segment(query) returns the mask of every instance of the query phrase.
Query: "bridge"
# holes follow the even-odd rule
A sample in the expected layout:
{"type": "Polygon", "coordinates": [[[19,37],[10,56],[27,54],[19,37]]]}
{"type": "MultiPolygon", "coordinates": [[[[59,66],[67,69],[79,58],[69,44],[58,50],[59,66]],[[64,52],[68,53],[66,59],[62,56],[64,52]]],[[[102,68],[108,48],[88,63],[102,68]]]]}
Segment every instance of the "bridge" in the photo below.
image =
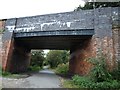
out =
{"type": "Polygon", "coordinates": [[[86,61],[85,59],[92,57],[96,57],[98,54],[100,49],[107,57],[108,55],[108,60],[106,60],[110,68],[112,68],[118,64],[116,64],[120,58],[120,54],[119,52],[120,48],[119,37],[120,22],[119,15],[119,7],[115,7],[113,8],[109,7],[107,8],[100,8],[88,10],[83,10],[70,12],[60,13],[55,14],[41,15],[29,17],[18,18],[14,18],[6,20],[5,28],[5,32],[2,39],[3,41],[3,57],[2,55],[3,70],[13,72],[21,72],[26,70],[29,65],[30,61],[30,51],[33,49],[41,49],[70,50],[71,56],[69,63],[70,63],[69,71],[72,73],[76,73],[82,75],[86,74],[90,71],[91,64],[87,62],[86,61]]]}

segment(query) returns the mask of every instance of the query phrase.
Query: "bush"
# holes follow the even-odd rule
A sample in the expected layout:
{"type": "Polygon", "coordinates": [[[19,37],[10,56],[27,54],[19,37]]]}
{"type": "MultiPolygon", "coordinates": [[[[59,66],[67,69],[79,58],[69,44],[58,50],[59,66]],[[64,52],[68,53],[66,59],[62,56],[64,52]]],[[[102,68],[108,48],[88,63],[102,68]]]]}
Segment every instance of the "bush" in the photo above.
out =
{"type": "Polygon", "coordinates": [[[120,68],[119,68],[113,72],[111,74],[108,70],[107,67],[104,56],[100,56],[96,58],[90,58],[89,61],[90,62],[93,64],[93,68],[92,68],[88,77],[83,77],[76,75],[72,77],[72,81],[73,81],[75,85],[77,85],[81,88],[113,88],[111,89],[116,88],[116,89],[120,88],[120,80],[119,82],[120,78],[119,79],[120,75],[120,68]]]}
{"type": "Polygon", "coordinates": [[[107,65],[105,61],[106,60],[104,56],[100,56],[96,58],[90,58],[88,61],[93,64],[93,68],[91,69],[90,74],[91,80],[92,78],[95,82],[99,82],[106,81],[112,78],[110,73],[109,72],[107,68],[107,65]]]}
{"type": "Polygon", "coordinates": [[[83,77],[76,75],[72,77],[72,82],[76,85],[80,87],[78,88],[116,88],[116,89],[120,88],[120,82],[119,82],[115,80],[106,81],[100,82],[95,82],[91,80],[91,79],[87,77],[83,77]]]}
{"type": "Polygon", "coordinates": [[[114,69],[111,73],[113,79],[120,81],[120,64],[118,64],[118,69],[114,69]]]}
{"type": "Polygon", "coordinates": [[[57,74],[62,74],[66,75],[68,73],[69,67],[69,63],[64,64],[63,62],[63,64],[59,64],[55,70],[57,74]]]}
{"type": "Polygon", "coordinates": [[[83,77],[76,75],[72,77],[72,81],[73,81],[75,85],[77,85],[81,88],[90,88],[92,82],[91,81],[91,80],[86,77],[83,77]]]}

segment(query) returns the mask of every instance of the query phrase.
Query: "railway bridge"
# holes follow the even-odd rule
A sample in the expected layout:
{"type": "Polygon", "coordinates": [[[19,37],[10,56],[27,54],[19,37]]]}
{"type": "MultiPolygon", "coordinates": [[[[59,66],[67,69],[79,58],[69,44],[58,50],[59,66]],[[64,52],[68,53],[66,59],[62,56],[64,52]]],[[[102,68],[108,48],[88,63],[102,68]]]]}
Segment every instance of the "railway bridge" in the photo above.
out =
{"type": "Polygon", "coordinates": [[[106,8],[100,8],[88,10],[83,10],[70,12],[60,13],[54,14],[42,15],[27,17],[17,18],[7,19],[5,23],[5,31],[2,38],[2,42],[3,46],[2,48],[3,52],[2,59],[2,64],[3,70],[13,72],[19,72],[26,71],[30,63],[30,53],[32,49],[40,49],[61,50],[70,50],[70,52],[69,69],[70,73],[74,73],[78,74],[83,75],[87,74],[90,70],[91,64],[85,60],[91,57],[96,57],[99,53],[100,50],[107,57],[106,61],[111,70],[113,68],[118,64],[120,57],[120,20],[119,16],[120,12],[119,13],[120,9],[119,7],[108,7],[106,8]]]}

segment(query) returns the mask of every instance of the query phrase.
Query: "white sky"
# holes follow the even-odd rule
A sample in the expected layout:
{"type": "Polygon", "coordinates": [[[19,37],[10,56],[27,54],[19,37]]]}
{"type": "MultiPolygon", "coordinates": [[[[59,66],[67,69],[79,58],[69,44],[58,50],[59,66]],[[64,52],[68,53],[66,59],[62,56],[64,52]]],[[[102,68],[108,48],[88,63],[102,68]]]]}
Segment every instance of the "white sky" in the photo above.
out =
{"type": "MultiPolygon", "coordinates": [[[[38,15],[49,14],[54,13],[67,12],[72,11],[77,7],[80,5],[82,5],[83,7],[84,3],[82,0],[0,0],[0,19],[5,19],[18,17],[33,16],[38,15]]],[[[45,54],[46,53],[50,50],[44,50],[45,54]]]]}
{"type": "Polygon", "coordinates": [[[0,0],[0,19],[4,19],[18,17],[32,16],[36,15],[40,15],[54,13],[67,12],[72,11],[81,4],[82,5],[84,5],[84,2],[81,0],[0,0]]]}

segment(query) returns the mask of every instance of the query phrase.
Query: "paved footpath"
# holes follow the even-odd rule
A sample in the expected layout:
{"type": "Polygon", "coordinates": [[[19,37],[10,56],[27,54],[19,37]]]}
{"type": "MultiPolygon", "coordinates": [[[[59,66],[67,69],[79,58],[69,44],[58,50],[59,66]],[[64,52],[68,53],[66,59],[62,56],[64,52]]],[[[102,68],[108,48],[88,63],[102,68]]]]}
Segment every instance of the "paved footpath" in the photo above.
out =
{"type": "Polygon", "coordinates": [[[5,88],[60,88],[61,84],[59,78],[53,71],[45,69],[46,70],[39,71],[41,72],[30,74],[32,75],[26,78],[15,79],[11,78],[2,78],[2,87],[5,88]]]}

